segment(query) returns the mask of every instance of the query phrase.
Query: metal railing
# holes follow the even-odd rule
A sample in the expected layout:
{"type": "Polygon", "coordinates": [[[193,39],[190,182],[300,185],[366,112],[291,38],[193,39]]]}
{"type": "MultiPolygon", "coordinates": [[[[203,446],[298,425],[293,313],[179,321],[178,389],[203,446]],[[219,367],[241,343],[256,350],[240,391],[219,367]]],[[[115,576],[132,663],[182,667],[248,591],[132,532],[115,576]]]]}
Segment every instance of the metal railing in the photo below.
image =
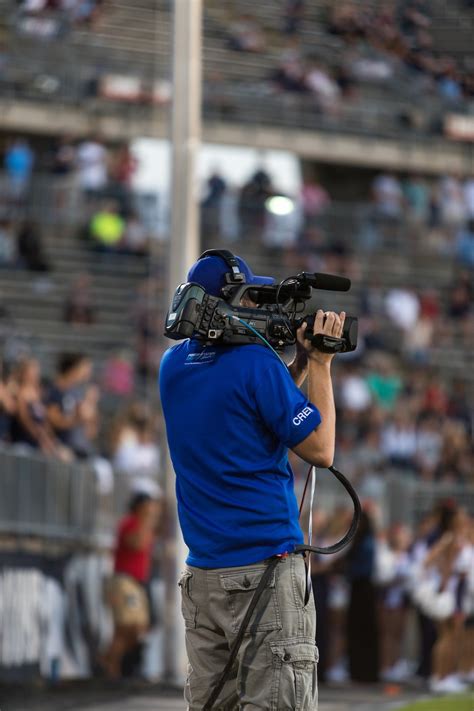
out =
{"type": "Polygon", "coordinates": [[[76,547],[85,546],[109,547],[113,544],[117,522],[127,509],[130,498],[133,493],[133,476],[113,471],[104,460],[96,467],[94,461],[65,463],[42,455],[29,448],[0,444],[0,535],[29,537],[60,542],[76,547]],[[105,479],[108,483],[104,488],[104,464],[110,468],[109,475],[105,479]]]}
{"type": "MultiPolygon", "coordinates": [[[[100,493],[93,466],[80,463],[67,464],[35,454],[30,451],[4,447],[0,451],[0,534],[31,537],[72,543],[76,546],[96,544],[110,545],[118,517],[123,514],[130,494],[130,477],[115,476],[113,488],[107,494],[100,493]]],[[[440,499],[451,498],[474,515],[474,486],[439,482],[425,482],[406,472],[393,470],[380,477],[375,490],[369,491],[364,482],[354,483],[361,498],[374,500],[379,506],[383,525],[403,522],[414,528],[440,499]]],[[[338,506],[351,506],[347,495],[335,478],[320,474],[317,478],[316,507],[330,514],[338,506]]]]}
{"type": "Polygon", "coordinates": [[[68,464],[41,456],[28,450],[4,448],[0,450],[0,533],[66,540],[82,543],[90,542],[97,530],[99,515],[100,499],[97,495],[94,471],[89,465],[76,463],[68,464]]]}

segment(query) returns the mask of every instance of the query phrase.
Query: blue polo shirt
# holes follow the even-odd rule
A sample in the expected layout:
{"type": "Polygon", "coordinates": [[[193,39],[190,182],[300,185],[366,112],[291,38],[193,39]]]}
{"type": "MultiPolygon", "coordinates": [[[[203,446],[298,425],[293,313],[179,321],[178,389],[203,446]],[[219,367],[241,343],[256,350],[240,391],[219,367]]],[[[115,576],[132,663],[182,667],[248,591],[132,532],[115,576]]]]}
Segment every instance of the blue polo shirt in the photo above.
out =
{"type": "Polygon", "coordinates": [[[298,520],[298,508],[294,490],[294,476],[288,461],[288,450],[304,440],[321,422],[319,411],[305,397],[294,383],[287,369],[269,349],[262,345],[206,346],[195,340],[185,340],[164,353],[160,368],[160,390],[170,452],[176,475],[176,489],[179,520],[189,553],[187,564],[207,568],[240,566],[260,561],[274,554],[292,550],[294,545],[304,542],[298,520]]]}

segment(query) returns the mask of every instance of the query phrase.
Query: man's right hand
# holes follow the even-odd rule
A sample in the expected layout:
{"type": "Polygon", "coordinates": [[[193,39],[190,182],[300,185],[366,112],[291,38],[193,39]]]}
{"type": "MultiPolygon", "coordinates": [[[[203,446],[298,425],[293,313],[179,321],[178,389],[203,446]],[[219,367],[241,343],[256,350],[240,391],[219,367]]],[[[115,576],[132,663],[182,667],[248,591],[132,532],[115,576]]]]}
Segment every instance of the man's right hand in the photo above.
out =
{"type": "MultiPolygon", "coordinates": [[[[342,337],[344,323],[346,314],[343,310],[340,314],[332,311],[324,311],[320,308],[316,314],[314,322],[313,331],[313,335],[322,334],[338,338],[342,337]]],[[[304,334],[308,326],[305,321],[297,331],[297,340],[304,348],[310,361],[314,361],[320,364],[329,364],[333,359],[335,354],[324,353],[318,350],[312,345],[310,340],[306,339],[304,334]]]]}

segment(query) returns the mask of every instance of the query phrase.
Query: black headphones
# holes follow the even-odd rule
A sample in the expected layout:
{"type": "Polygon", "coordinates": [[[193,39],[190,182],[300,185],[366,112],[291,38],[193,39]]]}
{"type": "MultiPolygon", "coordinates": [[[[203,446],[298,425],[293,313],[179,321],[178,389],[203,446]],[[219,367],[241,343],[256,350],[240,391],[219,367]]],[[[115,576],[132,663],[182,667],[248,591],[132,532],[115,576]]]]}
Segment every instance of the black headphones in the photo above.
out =
{"type": "Polygon", "coordinates": [[[243,285],[246,281],[246,277],[240,270],[240,266],[238,261],[234,254],[228,250],[210,249],[202,253],[198,259],[198,261],[208,256],[217,256],[222,258],[228,266],[230,270],[225,276],[227,284],[234,285],[243,285]]]}

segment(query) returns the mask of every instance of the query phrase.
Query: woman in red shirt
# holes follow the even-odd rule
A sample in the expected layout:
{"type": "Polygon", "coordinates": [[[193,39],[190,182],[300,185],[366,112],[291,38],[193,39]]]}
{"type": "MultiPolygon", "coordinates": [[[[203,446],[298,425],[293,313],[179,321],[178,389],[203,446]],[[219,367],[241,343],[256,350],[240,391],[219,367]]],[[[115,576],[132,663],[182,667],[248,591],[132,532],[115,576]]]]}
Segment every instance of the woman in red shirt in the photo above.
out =
{"type": "Polygon", "coordinates": [[[114,574],[109,586],[108,599],[112,609],[114,620],[114,636],[108,650],[99,660],[109,678],[119,678],[121,674],[121,666],[125,654],[136,646],[140,638],[149,627],[150,613],[148,600],[145,586],[149,579],[154,541],[158,515],[158,502],[146,493],[139,493],[133,497],[129,509],[129,514],[122,519],[119,524],[115,553],[114,574]]]}

